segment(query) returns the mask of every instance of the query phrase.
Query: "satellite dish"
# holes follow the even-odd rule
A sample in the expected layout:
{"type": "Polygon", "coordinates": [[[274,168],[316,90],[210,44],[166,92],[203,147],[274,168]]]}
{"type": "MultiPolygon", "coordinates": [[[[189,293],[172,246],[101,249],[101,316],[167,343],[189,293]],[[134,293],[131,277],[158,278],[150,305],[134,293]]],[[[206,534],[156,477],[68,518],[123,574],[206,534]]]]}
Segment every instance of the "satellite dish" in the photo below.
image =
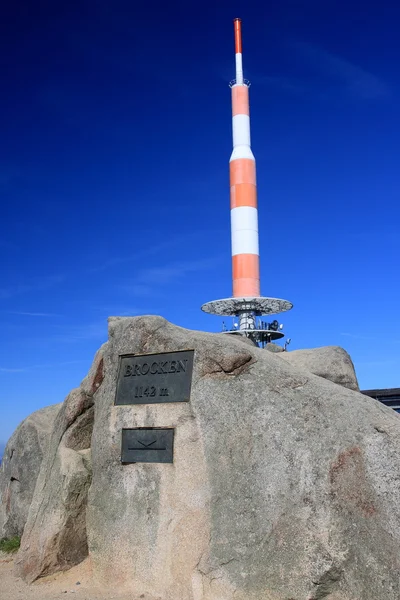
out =
{"type": "Polygon", "coordinates": [[[274,320],[270,325],[270,329],[274,331],[277,331],[278,330],[279,324],[277,320],[274,320]]]}

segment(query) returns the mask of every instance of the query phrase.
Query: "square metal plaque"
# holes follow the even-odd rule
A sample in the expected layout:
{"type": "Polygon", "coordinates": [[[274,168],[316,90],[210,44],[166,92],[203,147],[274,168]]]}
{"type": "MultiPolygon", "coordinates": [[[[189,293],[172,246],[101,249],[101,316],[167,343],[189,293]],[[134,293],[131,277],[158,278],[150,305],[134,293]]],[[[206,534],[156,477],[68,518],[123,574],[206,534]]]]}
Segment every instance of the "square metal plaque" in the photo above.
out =
{"type": "Polygon", "coordinates": [[[163,403],[167,402],[187,402],[190,398],[194,354],[194,350],[180,351],[156,354],[138,355],[126,355],[120,356],[120,360],[116,394],[115,405],[163,403]]]}
{"type": "Polygon", "coordinates": [[[173,463],[173,451],[174,429],[150,428],[140,428],[138,429],[122,429],[122,440],[121,463],[128,463],[145,462],[148,463],[173,463]]]}

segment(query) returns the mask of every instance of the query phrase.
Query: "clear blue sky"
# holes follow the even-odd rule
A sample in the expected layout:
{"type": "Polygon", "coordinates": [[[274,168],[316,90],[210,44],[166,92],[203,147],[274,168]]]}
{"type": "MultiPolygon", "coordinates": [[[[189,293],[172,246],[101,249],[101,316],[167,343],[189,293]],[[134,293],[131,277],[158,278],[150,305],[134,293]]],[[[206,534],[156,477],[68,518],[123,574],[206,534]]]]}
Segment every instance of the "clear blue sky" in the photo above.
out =
{"type": "Polygon", "coordinates": [[[0,189],[2,208],[0,248],[3,266],[0,288],[1,339],[0,344],[0,442],[6,440],[23,417],[45,405],[58,402],[83,378],[99,345],[107,338],[107,315],[160,314],[182,327],[218,331],[221,319],[200,312],[202,302],[231,295],[228,165],[231,150],[230,81],[234,76],[233,17],[243,18],[245,76],[251,80],[252,141],[258,169],[262,293],[291,300],[295,308],[282,318],[293,349],[335,344],[344,346],[352,355],[362,388],[399,386],[400,328],[398,316],[400,81],[399,5],[386,1],[361,5],[353,1],[210,2],[206,3],[109,1],[33,2],[6,3],[0,25],[0,59],[2,64],[0,189]]]}

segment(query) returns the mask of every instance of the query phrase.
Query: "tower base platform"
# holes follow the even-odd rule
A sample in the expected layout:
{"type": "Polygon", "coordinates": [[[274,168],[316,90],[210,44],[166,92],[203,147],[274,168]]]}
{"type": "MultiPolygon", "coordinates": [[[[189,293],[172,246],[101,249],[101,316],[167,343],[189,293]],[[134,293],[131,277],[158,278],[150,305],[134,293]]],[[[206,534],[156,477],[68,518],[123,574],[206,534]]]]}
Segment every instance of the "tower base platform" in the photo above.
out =
{"type": "Polygon", "coordinates": [[[272,323],[265,323],[257,317],[284,312],[290,310],[293,305],[289,301],[275,298],[261,297],[246,297],[244,298],[230,298],[212,301],[204,304],[201,307],[204,312],[221,316],[230,316],[238,318],[239,323],[235,325],[233,329],[229,330],[224,329],[222,333],[246,336],[256,344],[264,345],[267,343],[283,338],[285,335],[281,329],[282,328],[276,320],[272,323]]]}
{"type": "Polygon", "coordinates": [[[207,302],[200,307],[204,312],[221,316],[238,316],[243,312],[252,312],[257,316],[281,313],[292,309],[293,304],[286,300],[266,297],[256,297],[236,298],[231,298],[223,299],[207,302]]]}

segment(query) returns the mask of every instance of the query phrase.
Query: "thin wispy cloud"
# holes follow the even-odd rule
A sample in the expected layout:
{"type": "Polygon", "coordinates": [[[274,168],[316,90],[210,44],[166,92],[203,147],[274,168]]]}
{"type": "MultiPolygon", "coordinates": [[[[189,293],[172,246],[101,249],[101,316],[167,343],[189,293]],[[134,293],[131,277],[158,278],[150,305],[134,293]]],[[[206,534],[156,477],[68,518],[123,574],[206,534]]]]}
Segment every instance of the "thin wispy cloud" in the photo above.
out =
{"type": "Polygon", "coordinates": [[[106,321],[102,320],[86,324],[64,327],[60,327],[60,333],[55,335],[51,338],[54,342],[69,343],[73,343],[79,341],[86,341],[90,340],[99,341],[106,341],[108,333],[106,321]]]}
{"type": "Polygon", "coordinates": [[[120,290],[128,293],[134,296],[150,296],[154,294],[154,289],[148,285],[144,285],[139,283],[135,283],[131,284],[124,284],[120,286],[120,290]]]}
{"type": "MultiPolygon", "coordinates": [[[[369,243],[376,238],[377,234],[377,230],[372,230],[368,231],[353,231],[346,234],[342,234],[342,238],[346,239],[346,238],[352,242],[357,241],[361,241],[369,243]]],[[[396,249],[398,248],[399,234],[396,232],[391,233],[390,231],[385,230],[384,234],[385,244],[385,250],[388,245],[396,245],[396,249]]]]}
{"type": "Polygon", "coordinates": [[[276,76],[260,75],[256,75],[253,79],[257,85],[265,86],[275,90],[284,92],[295,95],[302,94],[307,91],[307,83],[295,77],[285,76],[276,76]]]}
{"type": "Polygon", "coordinates": [[[61,275],[57,275],[55,276],[51,276],[38,278],[34,279],[27,283],[22,283],[11,286],[4,288],[0,288],[0,299],[6,299],[26,293],[40,291],[45,290],[54,286],[64,281],[65,277],[61,275]]]}
{"type": "Polygon", "coordinates": [[[310,69],[314,71],[323,79],[339,86],[347,93],[354,97],[362,99],[379,99],[387,97],[391,95],[388,85],[378,76],[361,66],[356,64],[344,57],[327,51],[322,47],[308,43],[299,42],[291,44],[296,52],[296,57],[301,59],[310,69]]]}
{"type": "Polygon", "coordinates": [[[162,286],[166,286],[181,281],[188,275],[198,272],[214,269],[225,260],[225,256],[218,256],[211,259],[177,262],[164,265],[160,267],[153,267],[140,271],[131,284],[120,286],[124,291],[128,291],[135,295],[149,295],[153,294],[162,286]]]}
{"type": "Polygon", "coordinates": [[[74,364],[78,364],[87,363],[87,360],[74,360],[72,361],[66,361],[58,363],[46,364],[29,365],[23,368],[16,368],[0,367],[0,372],[7,373],[16,373],[27,372],[41,369],[56,368],[73,365],[74,364]]]}
{"type": "Polygon", "coordinates": [[[178,246],[185,246],[188,242],[193,243],[193,239],[204,239],[205,236],[210,234],[210,232],[200,231],[194,232],[196,233],[175,236],[161,243],[147,246],[143,249],[131,254],[111,258],[89,269],[89,272],[94,272],[92,273],[103,271],[121,264],[134,262],[138,260],[159,254],[178,246]]]}
{"type": "Polygon", "coordinates": [[[152,284],[164,284],[173,282],[186,276],[187,274],[216,268],[217,265],[221,263],[225,256],[218,256],[211,259],[198,260],[185,262],[178,262],[160,267],[150,268],[141,272],[139,275],[139,279],[145,283],[152,284]]]}
{"type": "Polygon", "coordinates": [[[126,304],[117,304],[109,303],[111,304],[99,305],[91,305],[92,310],[102,314],[106,317],[115,315],[122,316],[135,316],[144,314],[146,311],[146,309],[135,306],[130,306],[126,304]]]}
{"type": "Polygon", "coordinates": [[[285,44],[285,50],[289,55],[289,64],[285,73],[274,75],[256,74],[251,78],[259,85],[264,85],[273,89],[295,95],[313,94],[320,97],[329,94],[330,98],[334,93],[361,100],[380,100],[390,97],[392,93],[390,87],[382,78],[363,67],[342,56],[328,51],[320,46],[304,42],[296,42],[292,41],[285,44]]]}
{"type": "Polygon", "coordinates": [[[375,338],[371,336],[367,336],[356,334],[355,334],[348,332],[341,332],[340,335],[342,336],[349,337],[353,339],[364,340],[372,341],[376,339],[375,338]]]}
{"type": "MultiPolygon", "coordinates": [[[[105,316],[97,321],[87,323],[63,324],[64,325],[52,323],[51,328],[44,330],[41,335],[28,335],[23,337],[23,344],[25,349],[32,349],[35,351],[42,349],[52,354],[57,353],[61,350],[64,351],[66,345],[81,344],[85,342],[92,342],[97,345],[106,341],[108,336],[107,320],[105,316]]],[[[43,365],[37,365],[37,368],[42,368],[43,365]]],[[[6,364],[3,368],[9,368],[6,364]]],[[[112,316],[111,314],[106,316],[112,316]]]]}
{"type": "MultiPolygon", "coordinates": [[[[340,335],[343,336],[353,339],[358,340],[368,341],[371,342],[376,341],[376,337],[370,336],[366,336],[358,334],[356,334],[348,332],[341,332],[340,335]]],[[[389,344],[396,344],[400,343],[400,340],[396,339],[392,339],[388,338],[386,342],[387,346],[389,344]]]]}
{"type": "Polygon", "coordinates": [[[57,317],[61,316],[61,315],[53,313],[31,312],[19,311],[6,311],[5,310],[6,314],[11,314],[19,316],[38,317],[57,317]]]}
{"type": "Polygon", "coordinates": [[[384,360],[368,361],[357,361],[357,368],[361,367],[372,368],[377,368],[390,366],[399,364],[398,363],[398,361],[391,359],[387,359],[389,360],[382,359],[384,360]]]}

